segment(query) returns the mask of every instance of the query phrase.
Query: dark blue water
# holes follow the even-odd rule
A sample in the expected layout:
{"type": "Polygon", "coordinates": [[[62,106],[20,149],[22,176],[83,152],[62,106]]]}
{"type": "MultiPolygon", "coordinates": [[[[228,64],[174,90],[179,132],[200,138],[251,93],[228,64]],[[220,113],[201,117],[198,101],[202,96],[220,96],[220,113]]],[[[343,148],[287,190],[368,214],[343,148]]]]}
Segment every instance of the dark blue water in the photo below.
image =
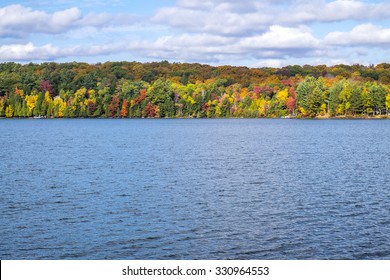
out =
{"type": "Polygon", "coordinates": [[[231,120],[0,120],[0,259],[390,259],[390,121],[386,120],[231,120]]]}

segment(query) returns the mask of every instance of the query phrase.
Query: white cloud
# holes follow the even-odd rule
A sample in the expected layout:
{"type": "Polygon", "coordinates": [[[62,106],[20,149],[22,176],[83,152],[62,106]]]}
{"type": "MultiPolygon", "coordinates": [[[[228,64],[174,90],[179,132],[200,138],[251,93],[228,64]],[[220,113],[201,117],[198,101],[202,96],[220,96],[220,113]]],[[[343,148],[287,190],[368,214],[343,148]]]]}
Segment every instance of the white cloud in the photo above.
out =
{"type": "Polygon", "coordinates": [[[25,34],[34,33],[59,33],[64,31],[82,18],[80,10],[77,8],[72,8],[50,14],[43,11],[36,11],[20,5],[12,5],[0,9],[0,35],[9,35],[13,36],[18,35],[20,36],[25,34]]]}
{"type": "Polygon", "coordinates": [[[257,59],[268,58],[273,58],[272,62],[276,59],[283,59],[287,57],[303,57],[318,56],[317,53],[321,53],[322,48],[319,40],[314,37],[311,33],[311,30],[304,26],[301,26],[297,28],[291,28],[274,25],[265,33],[257,36],[254,36],[241,39],[239,43],[242,52],[247,54],[257,59]]]}
{"type": "Polygon", "coordinates": [[[185,61],[210,62],[217,62],[223,57],[237,55],[238,50],[236,48],[235,44],[236,40],[234,38],[219,36],[215,36],[207,34],[198,34],[194,35],[190,34],[181,34],[183,35],[171,36],[163,36],[155,40],[144,40],[136,42],[132,42],[128,44],[128,49],[138,54],[149,58],[158,59],[164,59],[185,61]]]}
{"type": "Polygon", "coordinates": [[[18,44],[4,45],[0,46],[0,59],[3,61],[10,61],[33,60],[38,59],[41,60],[46,60],[57,56],[59,52],[59,49],[49,44],[39,47],[34,46],[31,42],[27,44],[18,44]]]}
{"type": "Polygon", "coordinates": [[[103,55],[107,55],[112,54],[118,52],[122,52],[129,49],[123,44],[100,45],[82,46],[60,47],[50,44],[46,44],[42,46],[37,46],[30,42],[26,44],[14,44],[4,45],[0,46],[0,61],[22,61],[45,60],[53,60],[68,57],[79,57],[103,55]]]}
{"type": "Polygon", "coordinates": [[[327,35],[324,40],[325,43],[330,45],[357,46],[377,46],[388,47],[390,44],[390,28],[384,28],[370,24],[363,24],[355,27],[349,32],[332,32],[327,35]]]}
{"type": "Polygon", "coordinates": [[[55,12],[51,14],[44,11],[35,10],[21,5],[12,5],[0,8],[0,37],[4,37],[8,36],[13,37],[21,37],[36,33],[53,34],[57,34],[66,32],[72,29],[83,27],[101,27],[115,24],[116,25],[129,25],[134,21],[134,17],[126,14],[115,15],[104,13],[97,14],[91,13],[84,16],[79,8],[75,7],[55,12]]]}
{"type": "Polygon", "coordinates": [[[273,25],[267,32],[258,36],[248,37],[243,39],[241,45],[249,49],[277,49],[275,50],[284,49],[310,49],[318,47],[320,41],[312,36],[310,29],[304,26],[301,26],[297,28],[281,27],[283,26],[273,25]]]}
{"type": "Polygon", "coordinates": [[[264,59],[255,64],[255,67],[281,67],[286,62],[280,59],[264,59]]]}

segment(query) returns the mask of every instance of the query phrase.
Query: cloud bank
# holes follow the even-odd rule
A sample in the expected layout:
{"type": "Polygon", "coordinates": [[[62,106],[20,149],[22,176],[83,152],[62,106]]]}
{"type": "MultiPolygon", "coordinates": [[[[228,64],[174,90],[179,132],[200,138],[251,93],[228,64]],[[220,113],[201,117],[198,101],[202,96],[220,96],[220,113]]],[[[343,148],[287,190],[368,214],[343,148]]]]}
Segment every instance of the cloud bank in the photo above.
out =
{"type": "Polygon", "coordinates": [[[138,60],[163,60],[197,62],[217,64],[245,64],[252,65],[323,63],[327,64],[342,60],[348,63],[354,63],[360,59],[362,63],[371,62],[370,52],[374,49],[381,54],[375,58],[385,60],[390,42],[390,4],[384,1],[340,0],[331,1],[319,0],[308,1],[298,0],[267,0],[263,1],[251,0],[236,1],[230,0],[201,1],[189,0],[178,0],[173,6],[157,7],[150,12],[150,16],[142,19],[131,12],[131,7],[118,13],[108,12],[84,12],[80,7],[71,7],[51,12],[18,4],[0,7],[0,61],[20,61],[81,59],[99,57],[123,54],[124,60],[128,57],[138,60]],[[83,31],[87,31],[84,41],[81,35],[83,31]],[[34,38],[44,36],[41,40],[34,38]]]}

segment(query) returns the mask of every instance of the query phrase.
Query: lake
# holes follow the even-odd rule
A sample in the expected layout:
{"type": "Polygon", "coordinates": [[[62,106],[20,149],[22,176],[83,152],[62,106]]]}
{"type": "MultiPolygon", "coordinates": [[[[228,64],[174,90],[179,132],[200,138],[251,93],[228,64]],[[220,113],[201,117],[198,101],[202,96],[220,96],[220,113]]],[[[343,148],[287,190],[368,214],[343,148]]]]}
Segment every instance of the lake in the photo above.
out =
{"type": "Polygon", "coordinates": [[[390,120],[204,119],[147,119],[129,120],[107,119],[22,119],[0,121],[0,211],[0,259],[245,259],[390,259],[390,120]]]}

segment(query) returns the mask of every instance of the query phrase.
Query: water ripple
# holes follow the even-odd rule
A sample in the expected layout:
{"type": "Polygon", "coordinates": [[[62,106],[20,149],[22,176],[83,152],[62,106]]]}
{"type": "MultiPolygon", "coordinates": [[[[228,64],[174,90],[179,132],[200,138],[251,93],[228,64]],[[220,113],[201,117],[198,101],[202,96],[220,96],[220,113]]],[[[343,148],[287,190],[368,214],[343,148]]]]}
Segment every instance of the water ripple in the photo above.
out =
{"type": "Polygon", "coordinates": [[[387,145],[390,134],[389,121],[212,120],[45,120],[38,122],[27,120],[0,120],[0,129],[7,132],[0,135],[0,141],[8,148],[0,150],[0,157],[8,160],[0,162],[0,209],[1,259],[390,259],[390,202],[389,178],[390,152],[387,145]]]}

